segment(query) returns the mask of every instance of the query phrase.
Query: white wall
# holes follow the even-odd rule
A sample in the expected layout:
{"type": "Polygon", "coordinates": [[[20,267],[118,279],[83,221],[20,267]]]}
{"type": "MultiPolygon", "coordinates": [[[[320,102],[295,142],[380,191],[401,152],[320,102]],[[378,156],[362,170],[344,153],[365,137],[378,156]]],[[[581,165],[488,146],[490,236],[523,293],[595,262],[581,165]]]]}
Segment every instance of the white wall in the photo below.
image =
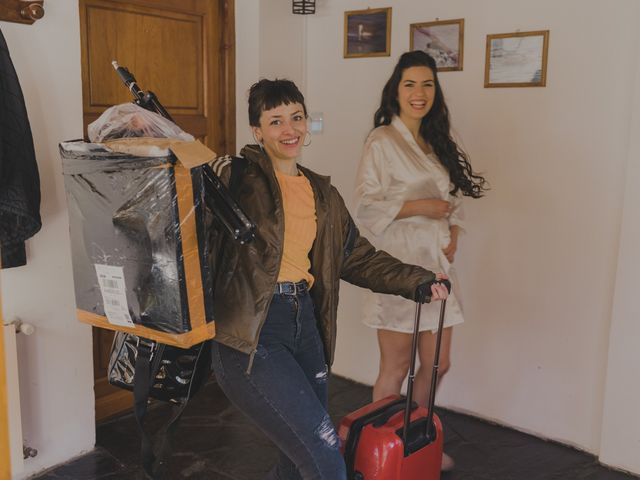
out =
{"type": "Polygon", "coordinates": [[[280,0],[261,0],[260,5],[260,76],[266,78],[287,78],[293,81],[299,86],[303,86],[304,82],[303,63],[305,59],[305,16],[291,14],[291,2],[280,0]]]}
{"type": "Polygon", "coordinates": [[[636,64],[635,93],[632,104],[633,113],[629,135],[630,144],[626,172],[626,183],[624,193],[624,204],[617,274],[615,281],[614,303],[610,337],[605,403],[602,425],[602,448],[600,458],[604,463],[619,466],[630,471],[640,472],[640,415],[636,414],[640,399],[640,351],[638,347],[640,338],[640,305],[637,298],[638,274],[640,270],[640,216],[637,209],[640,204],[640,129],[640,50],[636,50],[636,64]]]}
{"type": "Polygon", "coordinates": [[[260,54],[261,4],[259,0],[241,0],[235,2],[236,58],[236,139],[237,153],[245,144],[254,143],[249,126],[247,111],[247,94],[250,87],[260,77],[260,54]]]}
{"type": "MultiPolygon", "coordinates": [[[[475,168],[485,172],[493,187],[485,199],[467,202],[468,234],[462,238],[457,260],[467,320],[454,334],[453,366],[439,393],[439,404],[495,420],[597,453],[600,447],[609,332],[616,271],[632,107],[639,8],[636,2],[625,0],[607,4],[575,0],[526,2],[500,0],[447,2],[443,0],[390,2],[373,5],[362,0],[320,1],[317,14],[307,18],[307,97],[312,110],[324,111],[325,130],[305,153],[305,162],[322,173],[328,173],[347,199],[351,196],[357,162],[383,86],[398,56],[409,48],[409,23],[436,19],[466,18],[464,71],[440,75],[456,131],[461,136],[475,168]],[[483,89],[486,34],[519,31],[550,29],[548,87],[523,89],[483,89]],[[392,51],[391,58],[342,59],[344,10],[393,5],[392,51]]],[[[345,284],[341,297],[336,373],[372,384],[377,372],[378,355],[374,332],[360,325],[360,291],[345,284]]],[[[630,322],[630,298],[622,307],[626,321],[630,322]]],[[[631,215],[637,218],[637,208],[630,198],[631,215]]],[[[632,332],[621,325],[621,338],[632,332]]],[[[619,362],[630,360],[628,350],[619,362]]],[[[612,463],[623,467],[618,457],[612,463]]]]}
{"type": "Polygon", "coordinates": [[[37,457],[26,460],[24,473],[15,473],[14,478],[24,478],[29,474],[58,463],[94,447],[95,434],[91,329],[76,321],[68,232],[68,221],[59,154],[57,148],[58,141],[82,137],[82,98],[78,8],[77,1],[67,0],[46,3],[46,16],[31,26],[0,22],[22,87],[32,128],[41,181],[43,229],[27,243],[28,266],[2,271],[2,293],[5,320],[17,316],[36,326],[33,336],[20,338],[20,359],[21,403],[25,442],[39,452],[37,457]]]}
{"type": "Polygon", "coordinates": [[[248,91],[252,84],[262,78],[286,78],[293,81],[302,89],[305,82],[305,65],[306,19],[302,16],[291,14],[291,2],[279,0],[240,0],[235,2],[236,8],[236,133],[236,143],[238,151],[247,143],[254,143],[248,121],[247,106],[248,91]]]}

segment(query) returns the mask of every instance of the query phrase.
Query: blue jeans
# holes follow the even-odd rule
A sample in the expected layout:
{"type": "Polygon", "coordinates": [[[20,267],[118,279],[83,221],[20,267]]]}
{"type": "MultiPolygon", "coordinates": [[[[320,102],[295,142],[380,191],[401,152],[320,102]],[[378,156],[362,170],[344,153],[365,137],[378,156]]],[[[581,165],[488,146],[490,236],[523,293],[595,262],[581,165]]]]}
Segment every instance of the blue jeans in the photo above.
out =
{"type": "Polygon", "coordinates": [[[268,437],[279,447],[281,453],[279,461],[266,478],[286,480],[346,480],[345,464],[339,449],[339,439],[327,411],[328,396],[327,383],[328,372],[322,344],[316,324],[313,304],[308,292],[294,294],[275,294],[259,337],[259,342],[250,373],[246,373],[250,356],[216,342],[212,342],[212,364],[218,383],[229,399],[265,432],[268,437]]]}

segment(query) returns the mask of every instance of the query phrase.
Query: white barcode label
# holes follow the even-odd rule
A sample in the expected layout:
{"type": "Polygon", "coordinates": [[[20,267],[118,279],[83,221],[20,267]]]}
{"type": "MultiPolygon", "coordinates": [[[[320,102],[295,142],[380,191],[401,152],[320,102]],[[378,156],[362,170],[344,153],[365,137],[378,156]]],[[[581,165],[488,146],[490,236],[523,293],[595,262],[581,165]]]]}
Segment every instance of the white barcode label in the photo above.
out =
{"type": "Polygon", "coordinates": [[[107,288],[113,289],[117,289],[121,286],[120,285],[118,281],[106,278],[104,278],[103,281],[103,286],[107,288]]]}
{"type": "Polygon", "coordinates": [[[105,314],[109,322],[115,325],[133,327],[134,324],[129,314],[126,296],[126,290],[123,267],[95,264],[98,281],[102,296],[105,314]]]}

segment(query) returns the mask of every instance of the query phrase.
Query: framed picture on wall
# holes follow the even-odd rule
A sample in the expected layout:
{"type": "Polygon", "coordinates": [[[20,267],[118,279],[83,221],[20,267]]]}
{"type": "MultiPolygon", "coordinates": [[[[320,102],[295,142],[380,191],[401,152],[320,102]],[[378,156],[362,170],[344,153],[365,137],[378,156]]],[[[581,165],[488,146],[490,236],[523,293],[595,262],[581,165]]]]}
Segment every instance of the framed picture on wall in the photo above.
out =
{"type": "Polygon", "coordinates": [[[438,71],[461,71],[463,67],[464,23],[464,19],[449,20],[420,23],[414,23],[410,25],[410,50],[421,50],[433,57],[436,62],[438,71]]]}
{"type": "Polygon", "coordinates": [[[549,30],[543,31],[521,32],[488,35],[486,45],[485,88],[506,87],[546,87],[547,64],[549,37],[549,30]]]}
{"type": "Polygon", "coordinates": [[[389,8],[384,8],[350,11],[345,11],[344,18],[344,58],[390,56],[391,28],[391,14],[392,10],[390,6],[389,8]]]}

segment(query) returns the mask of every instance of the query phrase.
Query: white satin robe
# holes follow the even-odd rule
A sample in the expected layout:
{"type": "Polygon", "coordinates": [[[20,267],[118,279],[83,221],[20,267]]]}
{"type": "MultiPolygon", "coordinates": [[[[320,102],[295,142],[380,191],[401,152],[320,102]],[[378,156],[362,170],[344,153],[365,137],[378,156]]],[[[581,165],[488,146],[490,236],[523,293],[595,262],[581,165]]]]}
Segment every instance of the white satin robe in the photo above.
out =
{"type": "MultiPolygon", "coordinates": [[[[457,225],[463,230],[462,196],[453,196],[449,193],[452,188],[449,175],[433,153],[425,154],[399,117],[394,117],[390,125],[378,127],[372,131],[366,142],[356,178],[355,219],[365,235],[374,245],[407,263],[419,265],[436,273],[448,273],[455,288],[447,303],[445,326],[450,326],[464,322],[460,304],[455,294],[459,289],[452,266],[441,251],[450,243],[450,225],[457,225]],[[438,220],[417,216],[394,220],[405,201],[425,198],[451,201],[452,211],[448,218],[438,220]]],[[[401,297],[367,291],[364,303],[363,322],[370,327],[408,333],[413,331],[415,303],[401,297]]],[[[440,302],[423,305],[420,331],[437,330],[440,302]]]]}

